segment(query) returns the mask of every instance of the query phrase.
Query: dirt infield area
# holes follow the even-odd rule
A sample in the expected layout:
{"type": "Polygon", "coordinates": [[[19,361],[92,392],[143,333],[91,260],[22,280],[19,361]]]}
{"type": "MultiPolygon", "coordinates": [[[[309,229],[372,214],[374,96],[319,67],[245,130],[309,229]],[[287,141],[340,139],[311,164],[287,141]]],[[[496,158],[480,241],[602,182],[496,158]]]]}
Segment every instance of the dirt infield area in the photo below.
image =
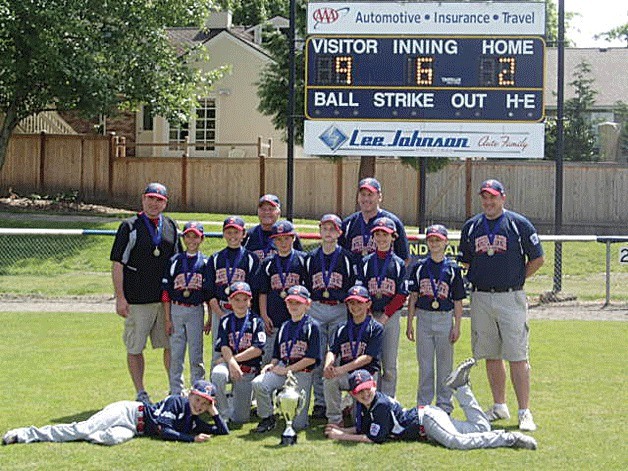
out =
{"type": "MultiPolygon", "coordinates": [[[[85,296],[54,298],[17,296],[9,295],[0,295],[0,312],[71,312],[104,313],[115,314],[115,304],[112,297],[85,296]]],[[[628,303],[615,303],[605,307],[602,302],[587,302],[569,301],[557,303],[537,304],[530,305],[529,312],[530,319],[573,320],[595,320],[628,321],[628,303]]]]}

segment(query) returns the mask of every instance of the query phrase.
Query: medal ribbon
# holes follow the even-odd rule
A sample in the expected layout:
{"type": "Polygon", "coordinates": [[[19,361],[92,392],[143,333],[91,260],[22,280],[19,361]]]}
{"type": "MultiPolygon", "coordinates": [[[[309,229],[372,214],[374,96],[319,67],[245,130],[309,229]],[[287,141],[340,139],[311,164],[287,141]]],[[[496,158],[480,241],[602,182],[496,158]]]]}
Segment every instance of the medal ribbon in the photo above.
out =
{"type": "Polygon", "coordinates": [[[187,252],[183,254],[181,262],[185,281],[185,287],[187,290],[189,283],[193,276],[196,272],[199,265],[200,258],[200,252],[196,252],[195,261],[191,271],[189,271],[188,258],[187,252]]]}
{"type": "Polygon", "coordinates": [[[381,291],[381,286],[384,276],[385,278],[386,271],[392,257],[392,249],[387,254],[387,255],[382,265],[383,266],[379,266],[379,257],[376,252],[373,256],[373,261],[375,272],[377,273],[376,278],[376,282],[378,291],[381,291]]]}
{"type": "Polygon", "coordinates": [[[349,320],[348,331],[349,341],[352,354],[354,361],[357,357],[358,349],[366,328],[369,323],[368,316],[362,323],[359,330],[357,339],[354,341],[354,329],[356,325],[351,317],[349,320]]]}
{"type": "Polygon", "coordinates": [[[259,244],[265,257],[269,254],[272,248],[273,244],[271,239],[267,237],[265,239],[264,234],[261,225],[258,225],[256,229],[258,238],[259,244]]]}
{"type": "Polygon", "coordinates": [[[235,354],[239,353],[239,349],[242,338],[247,324],[249,320],[250,309],[249,311],[248,309],[240,330],[239,332],[236,332],[236,315],[231,320],[231,331],[233,339],[234,339],[235,345],[233,349],[235,354]]]}
{"type": "MultiPolygon", "coordinates": [[[[364,217],[361,213],[359,217],[360,223],[362,240],[363,244],[363,250],[368,250],[368,246],[371,238],[370,232],[368,229],[366,221],[365,222],[364,217]]],[[[376,215],[375,218],[377,217],[376,215]]]]}
{"type": "Polygon", "coordinates": [[[438,283],[435,283],[435,279],[433,276],[432,267],[436,267],[438,265],[430,258],[427,259],[427,270],[430,282],[432,288],[433,298],[438,300],[438,289],[440,285],[444,280],[447,271],[446,268],[445,260],[443,260],[439,268],[439,272],[438,283]]]}
{"type": "Polygon", "coordinates": [[[293,347],[296,342],[298,336],[302,329],[308,315],[304,315],[297,325],[296,329],[292,334],[291,339],[287,342],[286,353],[287,356],[286,361],[286,366],[288,365],[290,360],[293,347]]]}
{"type": "Polygon", "coordinates": [[[485,231],[487,235],[489,241],[490,247],[493,247],[493,243],[497,232],[499,230],[501,221],[504,216],[504,213],[502,213],[495,223],[492,232],[489,226],[488,221],[485,215],[482,217],[483,225],[485,231]]]}
{"type": "Polygon", "coordinates": [[[281,281],[282,289],[286,289],[286,282],[287,274],[292,264],[294,257],[296,251],[292,250],[287,261],[286,267],[284,268],[281,259],[278,255],[275,259],[275,263],[278,275],[281,281]]]}
{"type": "Polygon", "coordinates": [[[225,259],[225,265],[227,280],[227,286],[230,286],[234,274],[236,269],[239,265],[244,255],[244,248],[240,247],[237,255],[232,266],[230,263],[229,256],[227,252],[225,259]]]}
{"type": "Polygon", "coordinates": [[[321,271],[325,288],[328,289],[332,271],[335,269],[340,253],[340,247],[336,247],[333,254],[332,254],[330,263],[328,267],[325,267],[325,255],[321,247],[319,254],[321,266],[321,271]]]}
{"type": "Polygon", "coordinates": [[[157,248],[161,242],[162,238],[163,224],[163,218],[161,214],[159,216],[157,228],[156,229],[153,223],[143,211],[140,215],[141,216],[148,231],[154,246],[157,248]]]}

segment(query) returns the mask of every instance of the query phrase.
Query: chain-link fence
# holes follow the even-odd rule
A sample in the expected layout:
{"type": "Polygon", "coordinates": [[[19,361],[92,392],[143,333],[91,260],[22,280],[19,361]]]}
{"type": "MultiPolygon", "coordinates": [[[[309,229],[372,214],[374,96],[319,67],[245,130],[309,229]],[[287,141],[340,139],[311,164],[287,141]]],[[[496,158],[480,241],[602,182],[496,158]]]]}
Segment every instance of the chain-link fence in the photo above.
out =
{"type": "MultiPolygon", "coordinates": [[[[106,230],[0,229],[0,293],[19,294],[37,293],[61,295],[68,294],[101,294],[111,294],[111,287],[109,254],[115,231],[106,230]]],[[[534,277],[526,282],[526,291],[530,297],[548,302],[575,298],[582,301],[628,302],[628,263],[620,263],[621,249],[628,251],[628,237],[606,238],[591,236],[541,236],[545,252],[545,264],[534,277]],[[555,243],[562,243],[560,257],[555,256],[555,243]]],[[[202,250],[207,254],[222,248],[221,233],[209,233],[202,250]]],[[[427,247],[416,236],[411,243],[411,254],[413,258],[427,256],[427,247]]],[[[319,245],[314,234],[303,234],[302,241],[305,250],[311,250],[319,245]]],[[[452,236],[447,255],[456,257],[458,241],[452,236]]],[[[628,254],[623,256],[628,261],[628,254]]]]}

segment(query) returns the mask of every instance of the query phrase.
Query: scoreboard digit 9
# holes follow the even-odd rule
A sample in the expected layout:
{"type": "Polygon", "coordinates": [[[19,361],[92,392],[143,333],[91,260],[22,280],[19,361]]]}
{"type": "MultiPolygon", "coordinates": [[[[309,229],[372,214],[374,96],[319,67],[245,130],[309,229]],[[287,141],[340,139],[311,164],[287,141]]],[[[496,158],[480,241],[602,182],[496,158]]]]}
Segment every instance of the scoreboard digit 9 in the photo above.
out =
{"type": "Polygon", "coordinates": [[[394,120],[461,121],[541,121],[543,117],[544,39],[539,36],[504,37],[492,36],[350,36],[310,36],[306,42],[306,115],[308,119],[394,120]]]}

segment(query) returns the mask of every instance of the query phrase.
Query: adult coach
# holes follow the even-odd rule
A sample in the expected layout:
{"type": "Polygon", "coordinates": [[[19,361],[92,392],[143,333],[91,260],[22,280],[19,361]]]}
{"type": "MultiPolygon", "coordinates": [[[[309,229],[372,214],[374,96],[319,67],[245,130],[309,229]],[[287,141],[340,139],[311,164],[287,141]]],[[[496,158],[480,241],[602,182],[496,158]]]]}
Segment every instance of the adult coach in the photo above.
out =
{"type": "Polygon", "coordinates": [[[359,183],[357,199],[360,210],[345,218],[341,226],[342,234],[337,243],[355,255],[357,264],[365,256],[376,251],[376,246],[371,234],[375,220],[381,217],[386,217],[395,222],[397,237],[393,245],[394,253],[405,261],[409,260],[409,247],[404,225],[396,215],[379,207],[382,200],[381,184],[374,178],[363,178],[359,183]]]}
{"type": "Polygon", "coordinates": [[[475,358],[486,359],[487,374],[494,401],[493,407],[487,411],[488,420],[509,419],[510,415],[506,403],[506,371],[504,360],[509,362],[511,379],[519,405],[519,430],[532,431],[537,429],[529,408],[530,384],[530,371],[528,353],[529,344],[526,295],[523,288],[526,279],[534,274],[544,263],[543,250],[534,226],[523,216],[504,208],[506,197],[504,186],[497,180],[491,179],[483,182],[480,189],[483,212],[469,219],[462,228],[458,259],[468,270],[468,279],[473,285],[471,300],[471,329],[473,353],[475,358]]]}
{"type": "Polygon", "coordinates": [[[166,372],[169,373],[170,357],[169,341],[165,328],[165,314],[161,300],[162,284],[162,277],[171,257],[182,250],[178,236],[177,225],[173,220],[162,214],[166,207],[168,199],[167,187],[159,183],[150,183],[146,188],[142,197],[142,212],[120,223],[110,255],[112,263],[112,275],[116,299],[116,313],[125,319],[123,339],[126,347],[128,368],[137,393],[137,401],[150,402],[143,380],[145,364],[143,353],[148,336],[150,336],[152,348],[164,348],[163,360],[166,372]]]}

